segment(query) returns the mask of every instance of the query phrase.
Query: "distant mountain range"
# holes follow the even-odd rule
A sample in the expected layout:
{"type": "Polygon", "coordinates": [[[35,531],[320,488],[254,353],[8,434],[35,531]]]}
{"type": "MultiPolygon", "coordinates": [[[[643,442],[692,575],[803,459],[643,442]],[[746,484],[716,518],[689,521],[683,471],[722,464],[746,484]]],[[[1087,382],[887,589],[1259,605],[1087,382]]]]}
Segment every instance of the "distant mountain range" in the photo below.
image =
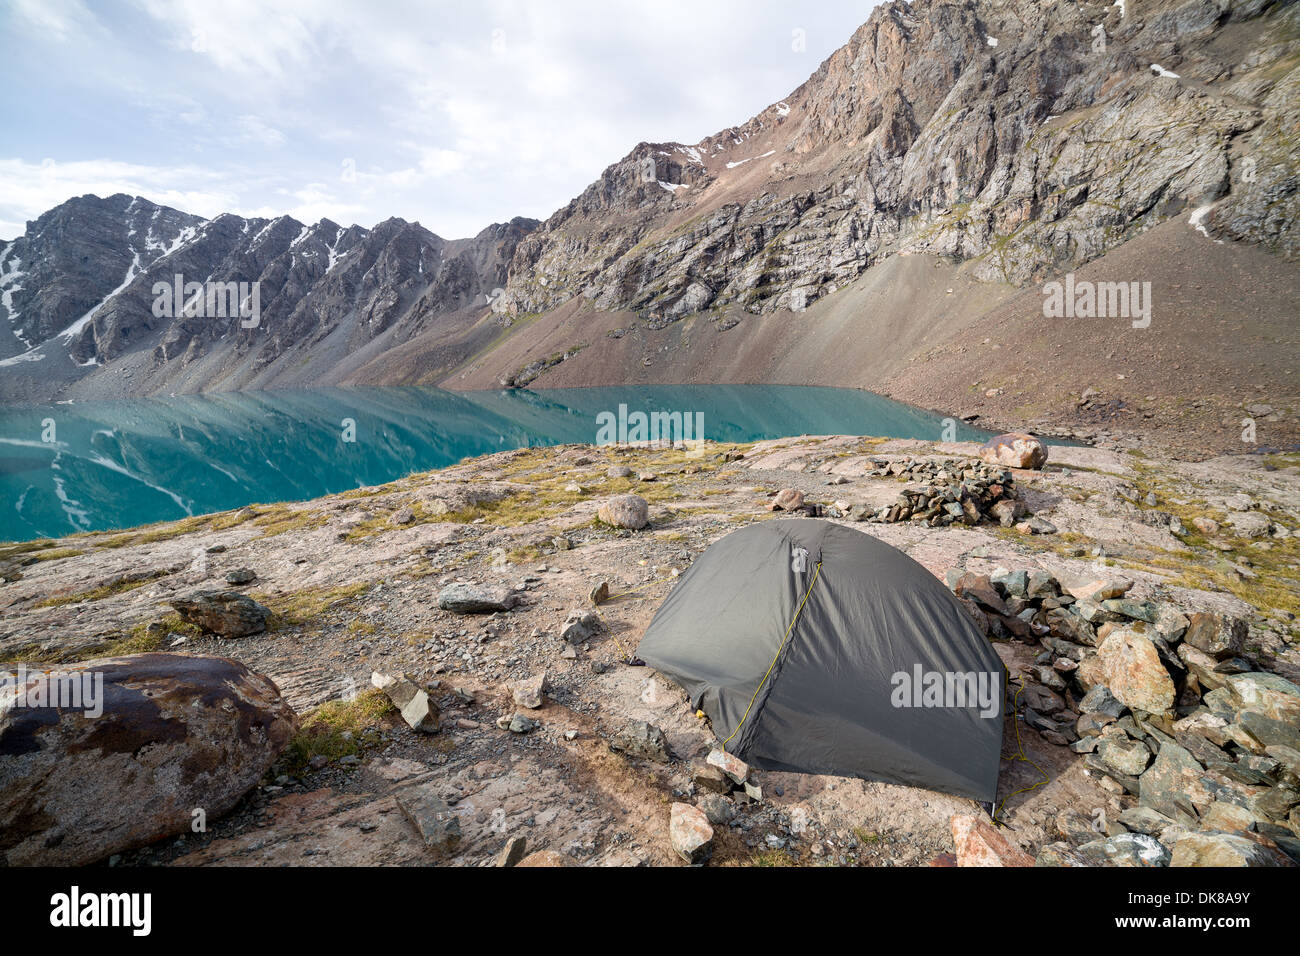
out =
{"type": "MultiPolygon", "coordinates": [[[[0,402],[329,384],[564,385],[651,381],[811,381],[908,393],[904,374],[1013,307],[1031,317],[1044,282],[1090,264],[1104,281],[1109,257],[1128,246],[1126,282],[1150,278],[1181,289],[1165,258],[1187,245],[1223,274],[1218,292],[1228,304],[1258,288],[1293,289],[1300,238],[1300,5],[1272,0],[1129,0],[1126,4],[994,0],[921,0],[886,3],[798,89],[743,124],[691,145],[642,143],[545,223],[520,218],[453,242],[397,218],[367,229],[223,215],[208,221],[126,195],[75,198],[29,223],[24,235],[0,247],[0,402]],[[260,315],[255,329],[223,317],[157,315],[155,285],[178,275],[198,283],[259,282],[260,315]],[[1254,276],[1228,260],[1250,255],[1254,276]]],[[[1159,285],[1156,328],[1175,317],[1193,343],[1219,316],[1159,285]]],[[[1016,355],[1059,370],[1069,391],[1072,363],[1028,335],[1016,355]]],[[[1275,352],[1270,316],[1294,328],[1295,299],[1273,304],[1262,322],[1264,365],[1275,352]]],[[[965,380],[942,400],[977,405],[982,390],[965,380]]],[[[988,356],[993,377],[1014,375],[1007,354],[988,356]]]]}

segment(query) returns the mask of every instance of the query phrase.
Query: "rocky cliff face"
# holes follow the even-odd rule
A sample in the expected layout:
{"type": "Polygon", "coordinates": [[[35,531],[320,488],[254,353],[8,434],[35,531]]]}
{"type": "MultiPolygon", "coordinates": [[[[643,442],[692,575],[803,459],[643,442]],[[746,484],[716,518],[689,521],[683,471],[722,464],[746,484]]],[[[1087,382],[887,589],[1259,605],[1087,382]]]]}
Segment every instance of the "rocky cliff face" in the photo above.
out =
{"type": "Polygon", "coordinates": [[[209,221],[136,198],[118,195],[103,199],[85,195],[44,214],[0,254],[0,286],[8,322],[0,333],[0,395],[11,401],[51,397],[66,385],[109,369],[135,380],[126,391],[149,391],[175,384],[191,388],[277,383],[292,352],[300,358],[331,338],[333,359],[359,351],[384,335],[415,334],[447,313],[487,302],[492,291],[505,284],[508,265],[519,239],[537,224],[525,218],[490,227],[473,239],[447,241],[416,224],[393,218],[370,230],[323,221],[309,227],[288,217],[269,220],[223,215],[209,221]],[[184,289],[188,283],[200,283],[203,291],[184,289]],[[182,294],[172,293],[180,275],[182,294]]]}
{"type": "Polygon", "coordinates": [[[747,123],[691,146],[642,144],[518,247],[503,311],[542,312],[580,294],[602,309],[634,309],[652,329],[695,313],[747,311],[802,310],[892,254],[931,253],[973,264],[978,277],[1024,285],[1089,261],[1177,213],[1206,206],[1200,225],[1216,234],[1257,242],[1294,261],[1300,249],[1296,129],[1300,121],[1300,9],[1268,0],[1153,0],[1128,4],[918,0],[885,4],[803,86],[747,123]]]}

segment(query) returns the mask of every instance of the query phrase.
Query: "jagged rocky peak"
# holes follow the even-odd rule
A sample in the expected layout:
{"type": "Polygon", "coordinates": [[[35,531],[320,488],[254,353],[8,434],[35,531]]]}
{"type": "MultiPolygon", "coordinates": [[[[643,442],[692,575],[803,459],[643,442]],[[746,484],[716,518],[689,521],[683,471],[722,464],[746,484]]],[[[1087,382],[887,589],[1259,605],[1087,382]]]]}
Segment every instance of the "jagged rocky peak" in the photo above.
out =
{"type": "Polygon", "coordinates": [[[90,195],[73,198],[27,223],[24,235],[0,246],[0,306],[11,334],[0,336],[0,358],[17,354],[64,330],[141,270],[193,234],[203,223],[203,219],[136,197],[118,194],[103,199],[90,195]]]}
{"type": "Polygon", "coordinates": [[[517,243],[538,223],[521,218],[486,228],[477,238],[448,242],[418,224],[394,217],[370,229],[322,220],[310,226],[288,216],[248,219],[228,213],[206,221],[135,197],[75,198],[29,224],[25,235],[0,247],[0,304],[8,321],[0,326],[0,360],[6,369],[0,389],[10,401],[46,397],[103,367],[130,363],[128,371],[160,386],[179,377],[201,387],[215,381],[255,381],[290,351],[310,353],[315,345],[333,334],[347,348],[328,360],[337,361],[409,318],[411,335],[446,312],[485,302],[504,282],[517,243]]]}

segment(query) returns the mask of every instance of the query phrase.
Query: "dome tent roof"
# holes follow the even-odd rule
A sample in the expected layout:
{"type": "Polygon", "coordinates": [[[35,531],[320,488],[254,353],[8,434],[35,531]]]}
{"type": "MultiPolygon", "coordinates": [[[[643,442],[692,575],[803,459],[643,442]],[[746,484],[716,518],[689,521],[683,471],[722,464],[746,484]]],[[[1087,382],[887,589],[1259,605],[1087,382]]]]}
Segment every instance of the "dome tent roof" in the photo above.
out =
{"type": "Polygon", "coordinates": [[[860,531],[818,519],[769,520],[729,534],[702,553],[660,607],[640,643],[637,655],[685,688],[694,705],[708,715],[725,749],[761,769],[842,775],[922,787],[988,802],[995,798],[1003,727],[1004,671],[999,657],[946,587],[909,556],[860,531]]]}

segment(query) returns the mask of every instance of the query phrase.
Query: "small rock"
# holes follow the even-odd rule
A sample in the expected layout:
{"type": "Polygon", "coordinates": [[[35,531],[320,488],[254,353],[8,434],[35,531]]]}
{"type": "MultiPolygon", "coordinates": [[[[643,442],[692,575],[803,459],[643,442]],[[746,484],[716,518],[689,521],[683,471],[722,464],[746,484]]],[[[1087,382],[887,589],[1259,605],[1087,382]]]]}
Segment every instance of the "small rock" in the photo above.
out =
{"type": "Polygon", "coordinates": [[[1133,582],[1125,578],[1095,580],[1075,586],[1067,586],[1065,590],[1078,601],[1099,605],[1102,601],[1121,598],[1133,587],[1133,582]]]}
{"type": "Polygon", "coordinates": [[[632,721],[623,726],[610,740],[610,749],[632,757],[638,757],[664,763],[670,762],[671,757],[663,731],[658,727],[643,721],[632,721]]]}
{"type": "Polygon", "coordinates": [[[1012,844],[985,819],[969,815],[954,815],[950,820],[958,867],[1032,866],[1035,860],[1022,850],[1012,844]]]}
{"type": "Polygon", "coordinates": [[[747,781],[749,773],[749,766],[737,757],[719,748],[715,748],[711,751],[706,759],[707,764],[716,767],[722,771],[737,785],[743,785],[747,781]]]}
{"type": "Polygon", "coordinates": [[[510,687],[513,701],[517,706],[529,709],[538,709],[542,707],[548,674],[544,671],[539,674],[514,682],[510,687]]]}
{"type": "Polygon", "coordinates": [[[1132,776],[1138,776],[1145,770],[1151,759],[1151,751],[1143,742],[1115,734],[1108,736],[1104,735],[1098,748],[1098,755],[1109,766],[1122,773],[1132,776]]]}
{"type": "Polygon", "coordinates": [[[1286,866],[1290,862],[1278,851],[1244,835],[1218,832],[1189,832],[1175,843],[1170,865],[1174,867],[1239,867],[1286,866]]]}
{"type": "Polygon", "coordinates": [[[426,692],[408,677],[387,675],[379,672],[372,672],[371,685],[383,691],[400,711],[405,722],[414,730],[424,733],[437,733],[440,726],[440,718],[438,708],[429,698],[426,692]]]}
{"type": "Polygon", "coordinates": [[[685,803],[673,803],[670,812],[669,835],[673,850],[688,863],[699,864],[707,860],[712,851],[713,830],[705,813],[697,808],[685,803]]]}
{"type": "Polygon", "coordinates": [[[416,829],[426,846],[442,854],[450,852],[458,845],[461,835],[459,819],[446,802],[426,788],[402,791],[396,799],[399,808],[416,829]]]}
{"type": "Polygon", "coordinates": [[[1160,842],[1150,835],[1135,833],[1122,833],[1103,840],[1097,840],[1079,847],[1078,852],[1093,865],[1104,866],[1157,867],[1170,865],[1170,853],[1160,842]]]}
{"type": "Polygon", "coordinates": [[[704,814],[709,823],[714,826],[725,825],[734,819],[737,811],[733,803],[718,793],[710,791],[705,791],[698,796],[696,802],[697,806],[704,814]]]}
{"type": "Polygon", "coordinates": [[[1057,533],[1058,529],[1054,524],[1040,517],[1034,517],[1026,521],[1021,522],[1015,525],[1015,529],[1022,534],[1031,535],[1047,535],[1057,533]]]}
{"type": "Polygon", "coordinates": [[[522,836],[517,836],[509,839],[495,858],[494,865],[498,867],[514,867],[522,861],[526,854],[526,838],[522,836]]]}
{"type": "Polygon", "coordinates": [[[510,719],[507,725],[509,732],[521,735],[527,734],[536,729],[539,725],[537,722],[521,714],[515,714],[510,719]]]}
{"type": "Polygon", "coordinates": [[[698,762],[692,763],[691,776],[692,781],[699,789],[720,794],[729,794],[735,785],[731,778],[718,767],[706,762],[698,762]]]}
{"type": "Polygon", "coordinates": [[[174,598],[168,602],[187,623],[196,625],[205,631],[225,637],[241,637],[264,632],[272,613],[269,609],[243,594],[232,591],[198,591],[186,598],[174,598]]]}
{"type": "Polygon", "coordinates": [[[1199,612],[1192,615],[1183,638],[1184,642],[1218,659],[1235,657],[1241,653],[1248,630],[1246,622],[1233,616],[1211,612],[1199,612]]]}
{"type": "Polygon", "coordinates": [[[562,628],[561,639],[571,644],[581,644],[591,639],[601,632],[603,628],[603,622],[598,614],[592,611],[575,610],[569,613],[562,628]]]}

